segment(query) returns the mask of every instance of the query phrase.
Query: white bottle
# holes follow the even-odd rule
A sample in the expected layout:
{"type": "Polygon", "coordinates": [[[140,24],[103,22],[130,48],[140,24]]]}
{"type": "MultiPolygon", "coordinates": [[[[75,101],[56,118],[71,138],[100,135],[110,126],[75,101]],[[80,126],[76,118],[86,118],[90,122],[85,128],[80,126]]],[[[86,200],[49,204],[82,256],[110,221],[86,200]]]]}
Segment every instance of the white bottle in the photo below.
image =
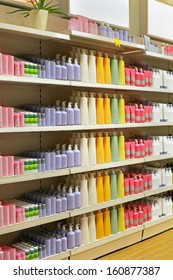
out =
{"type": "Polygon", "coordinates": [[[88,207],[89,203],[88,194],[88,181],[85,175],[82,175],[81,178],[80,185],[81,199],[81,203],[82,207],[88,207]]]}
{"type": "Polygon", "coordinates": [[[93,133],[90,133],[88,140],[88,153],[89,161],[89,165],[95,165],[96,163],[96,138],[95,138],[93,133]]]}
{"type": "Polygon", "coordinates": [[[157,104],[153,104],[152,115],[152,121],[155,122],[160,122],[160,117],[159,108],[157,104]]]}
{"type": "Polygon", "coordinates": [[[96,99],[94,95],[95,94],[91,92],[88,99],[88,108],[89,124],[92,125],[96,125],[96,99]]]}
{"type": "Polygon", "coordinates": [[[82,49],[80,56],[80,61],[81,77],[81,81],[84,82],[89,82],[89,75],[88,60],[88,56],[85,49],[82,49]]]}
{"type": "Polygon", "coordinates": [[[89,243],[89,233],[88,220],[88,216],[87,218],[86,214],[83,214],[80,219],[80,227],[82,234],[82,244],[85,244],[89,243]]]}
{"type": "Polygon", "coordinates": [[[157,183],[157,178],[156,171],[153,170],[152,173],[152,189],[154,190],[158,188],[157,183]]]}
{"type": "Polygon", "coordinates": [[[161,198],[162,208],[162,216],[165,216],[166,214],[166,198],[164,197],[161,198]]]}
{"type": "Polygon", "coordinates": [[[96,231],[95,220],[95,216],[92,211],[91,214],[90,212],[88,217],[89,233],[89,241],[92,242],[96,241],[96,231]]]}
{"type": "Polygon", "coordinates": [[[160,197],[156,200],[158,200],[159,212],[159,218],[162,217],[162,201],[160,197]]]}
{"type": "Polygon", "coordinates": [[[85,92],[83,92],[81,93],[80,102],[80,111],[81,125],[88,125],[89,123],[88,107],[88,98],[85,92]]]}
{"type": "Polygon", "coordinates": [[[161,168],[161,183],[162,187],[165,187],[166,185],[166,177],[165,168],[161,168]]]}
{"type": "Polygon", "coordinates": [[[81,134],[80,143],[80,150],[81,162],[81,166],[88,166],[89,164],[89,160],[88,145],[88,138],[87,138],[85,133],[83,133],[81,134]]]}
{"type": "Polygon", "coordinates": [[[97,203],[97,198],[96,183],[96,178],[95,178],[93,173],[91,173],[89,174],[88,183],[88,193],[89,205],[96,205],[97,203]]]}
{"type": "Polygon", "coordinates": [[[94,51],[90,51],[90,53],[88,57],[88,64],[89,78],[89,82],[94,83],[96,83],[96,58],[94,54],[94,51]]]}
{"type": "Polygon", "coordinates": [[[157,156],[160,155],[160,140],[159,142],[157,137],[154,137],[153,140],[153,146],[152,144],[153,148],[153,156],[157,156]]]}

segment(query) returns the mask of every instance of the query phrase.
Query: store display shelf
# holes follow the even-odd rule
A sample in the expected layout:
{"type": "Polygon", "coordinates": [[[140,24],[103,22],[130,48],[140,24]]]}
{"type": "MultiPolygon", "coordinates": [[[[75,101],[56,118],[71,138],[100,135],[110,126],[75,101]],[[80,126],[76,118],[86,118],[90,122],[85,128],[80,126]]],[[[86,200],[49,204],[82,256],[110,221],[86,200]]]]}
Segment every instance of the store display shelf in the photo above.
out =
{"type": "Polygon", "coordinates": [[[68,260],[68,259],[70,256],[70,250],[66,250],[68,251],[62,252],[61,253],[51,256],[48,257],[43,259],[44,260],[68,260]]]}
{"type": "Polygon", "coordinates": [[[0,185],[8,184],[13,183],[29,181],[41,179],[57,177],[69,175],[70,173],[68,168],[66,169],[62,169],[54,171],[48,171],[35,173],[25,174],[17,176],[4,177],[0,177],[0,185]]]}
{"type": "Polygon", "coordinates": [[[148,197],[148,196],[160,194],[168,191],[173,190],[173,184],[172,186],[162,187],[159,188],[154,190],[149,190],[144,192],[144,197],[148,197]]]}
{"type": "Polygon", "coordinates": [[[158,60],[164,60],[173,62],[173,57],[171,56],[158,53],[151,52],[149,51],[145,51],[143,54],[148,57],[150,58],[154,58],[158,60]]]}
{"type": "Polygon", "coordinates": [[[22,230],[38,226],[42,226],[41,225],[57,221],[68,218],[70,217],[69,212],[69,211],[65,212],[59,213],[58,214],[45,217],[36,219],[34,220],[26,221],[22,223],[17,223],[12,225],[1,227],[0,228],[0,235],[1,235],[5,234],[22,230]]]}
{"type": "Polygon", "coordinates": [[[101,47],[106,46],[107,49],[110,48],[113,50],[118,50],[116,51],[123,52],[129,50],[144,50],[145,48],[145,46],[141,44],[133,43],[125,41],[121,41],[120,39],[120,47],[116,46],[113,38],[109,38],[101,36],[83,32],[72,30],[70,32],[70,38],[72,42],[72,43],[79,44],[85,44],[85,46],[90,45],[88,46],[101,47]]]}
{"type": "Polygon", "coordinates": [[[169,155],[171,154],[163,154],[165,155],[151,156],[145,157],[144,160],[145,163],[154,161],[158,161],[170,159],[173,159],[173,154],[169,155]]]}
{"type": "Polygon", "coordinates": [[[173,126],[173,122],[159,122],[155,123],[151,122],[148,122],[144,123],[133,123],[117,124],[113,124],[93,125],[83,125],[63,126],[59,126],[39,127],[38,126],[32,127],[16,127],[4,128],[0,128],[0,134],[3,133],[26,133],[47,132],[76,131],[81,131],[96,130],[115,129],[137,128],[150,127],[158,127],[173,126]]]}
{"type": "Polygon", "coordinates": [[[48,40],[53,40],[58,42],[61,41],[70,41],[70,37],[69,35],[53,32],[40,30],[33,28],[16,25],[5,23],[0,23],[0,32],[3,32],[16,35],[25,36],[33,38],[43,39],[48,40]]]}
{"type": "Polygon", "coordinates": [[[173,220],[173,214],[169,215],[168,215],[164,217],[162,217],[159,219],[154,220],[146,223],[144,225],[144,229],[152,227],[160,224],[167,221],[172,220],[173,220]]]}

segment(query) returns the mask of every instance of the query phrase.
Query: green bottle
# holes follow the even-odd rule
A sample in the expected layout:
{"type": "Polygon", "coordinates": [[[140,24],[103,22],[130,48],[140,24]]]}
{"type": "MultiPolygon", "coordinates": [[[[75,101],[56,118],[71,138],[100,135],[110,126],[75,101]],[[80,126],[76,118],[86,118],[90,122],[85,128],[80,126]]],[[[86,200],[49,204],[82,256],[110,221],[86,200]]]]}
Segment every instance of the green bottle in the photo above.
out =
{"type": "Polygon", "coordinates": [[[111,110],[112,124],[118,124],[119,122],[119,116],[118,105],[118,101],[116,97],[117,96],[113,94],[111,98],[111,110]]]}
{"type": "Polygon", "coordinates": [[[118,138],[116,134],[116,132],[113,132],[111,135],[111,156],[112,162],[116,162],[119,161],[119,155],[118,142],[118,138]]]}
{"type": "Polygon", "coordinates": [[[118,231],[118,221],[117,210],[115,206],[111,207],[110,213],[111,227],[111,234],[116,234],[118,231]]]}
{"type": "Polygon", "coordinates": [[[119,81],[118,70],[118,63],[116,55],[113,55],[111,59],[111,70],[112,84],[119,85],[119,81]]]}
{"type": "Polygon", "coordinates": [[[110,180],[111,196],[111,200],[117,199],[118,197],[117,182],[117,176],[114,170],[111,170],[110,175],[110,180]]]}

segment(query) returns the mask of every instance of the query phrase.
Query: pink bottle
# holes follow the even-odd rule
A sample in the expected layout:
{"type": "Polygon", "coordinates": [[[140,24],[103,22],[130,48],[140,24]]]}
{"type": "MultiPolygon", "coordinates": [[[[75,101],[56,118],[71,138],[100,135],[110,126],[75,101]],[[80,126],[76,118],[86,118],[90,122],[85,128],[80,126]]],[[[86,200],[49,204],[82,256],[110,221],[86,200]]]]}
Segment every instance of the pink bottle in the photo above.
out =
{"type": "Polygon", "coordinates": [[[146,87],[149,87],[149,71],[147,70],[142,71],[144,72],[145,84],[146,87]]]}
{"type": "Polygon", "coordinates": [[[14,61],[14,75],[16,76],[20,76],[20,63],[16,61],[14,61]]]}
{"type": "Polygon", "coordinates": [[[9,55],[7,56],[8,58],[8,75],[10,75],[14,76],[14,56],[9,55]]]}
{"type": "Polygon", "coordinates": [[[145,222],[143,223],[147,222],[148,217],[148,213],[147,215],[148,211],[147,206],[145,205],[143,205],[142,208],[144,216],[143,215],[144,219],[143,221],[145,222]]]}
{"type": "Polygon", "coordinates": [[[130,142],[125,142],[125,155],[126,159],[130,159],[130,152],[131,154],[130,146],[130,142]]]}
{"type": "Polygon", "coordinates": [[[147,221],[150,221],[152,218],[152,205],[151,204],[147,204],[147,221]]]}
{"type": "Polygon", "coordinates": [[[8,176],[13,176],[14,174],[14,156],[8,156],[8,176]]]}
{"type": "Polygon", "coordinates": [[[145,156],[149,156],[149,144],[148,140],[143,139],[145,140],[143,140],[145,147],[145,156]]]}
{"type": "Polygon", "coordinates": [[[18,160],[16,161],[14,161],[14,175],[20,175],[20,165],[18,160]]]}
{"type": "Polygon", "coordinates": [[[152,106],[148,106],[148,121],[151,122],[152,120],[153,111],[153,107],[152,106]]]}
{"type": "Polygon", "coordinates": [[[135,104],[135,123],[140,123],[141,121],[141,115],[140,110],[137,104],[135,104]]]}
{"type": "Polygon", "coordinates": [[[137,67],[135,70],[135,86],[136,86],[140,87],[141,85],[141,76],[140,71],[139,73],[137,67]]]}
{"type": "Polygon", "coordinates": [[[139,219],[139,225],[142,225],[144,222],[144,213],[141,207],[140,206],[138,211],[139,219]]]}
{"type": "Polygon", "coordinates": [[[150,157],[153,153],[153,147],[152,149],[153,144],[153,140],[151,139],[149,139],[148,142],[149,155],[150,157]]]}
{"type": "Polygon", "coordinates": [[[10,107],[6,108],[8,109],[8,127],[14,127],[14,108],[10,107]]]}
{"type": "Polygon", "coordinates": [[[147,175],[148,189],[148,190],[152,189],[152,174],[148,173],[147,175]]]}
{"type": "Polygon", "coordinates": [[[131,69],[126,67],[125,70],[125,84],[129,86],[130,86],[131,83],[130,82],[131,79],[130,74],[131,71],[129,70],[131,69]]]}
{"type": "Polygon", "coordinates": [[[140,148],[140,156],[141,158],[145,157],[145,145],[142,139],[141,138],[139,142],[140,148]]]}
{"type": "Polygon", "coordinates": [[[135,141],[130,141],[130,157],[131,159],[135,158],[135,141]]]}
{"type": "Polygon", "coordinates": [[[145,76],[142,68],[140,68],[140,81],[141,87],[145,87],[146,86],[145,81],[145,76]]]}
{"type": "Polygon", "coordinates": [[[15,224],[16,222],[16,205],[14,204],[9,204],[9,218],[10,222],[9,220],[10,224],[15,224]]]}
{"type": "Polygon", "coordinates": [[[129,117],[131,117],[130,112],[130,106],[129,105],[125,105],[125,119],[126,123],[130,123],[131,122],[131,118],[129,117]]]}
{"type": "Polygon", "coordinates": [[[3,214],[4,226],[8,226],[10,223],[9,207],[8,205],[7,205],[3,205],[3,214]]]}
{"type": "Polygon", "coordinates": [[[148,189],[148,181],[147,174],[142,174],[142,176],[144,183],[144,191],[147,191],[148,189]]]}
{"type": "Polygon", "coordinates": [[[8,156],[2,156],[2,176],[8,176],[8,156]]]}
{"type": "Polygon", "coordinates": [[[24,63],[23,62],[19,62],[20,76],[23,77],[25,76],[24,69],[24,63]]]}
{"type": "Polygon", "coordinates": [[[125,196],[128,196],[129,194],[129,188],[130,184],[129,179],[130,178],[126,177],[124,179],[124,192],[125,196]]]}
{"type": "Polygon", "coordinates": [[[2,74],[4,75],[8,75],[8,55],[4,54],[3,53],[1,57],[2,59],[2,74]]]}
{"type": "Polygon", "coordinates": [[[88,23],[88,32],[92,34],[94,34],[94,26],[92,20],[89,20],[88,23]]]}
{"type": "Polygon", "coordinates": [[[138,226],[139,224],[139,215],[136,208],[135,208],[133,212],[133,226],[138,226]]]}
{"type": "Polygon", "coordinates": [[[131,86],[135,86],[135,69],[130,69],[130,84],[131,86]]]}
{"type": "Polygon", "coordinates": [[[125,229],[129,229],[130,220],[129,219],[129,211],[127,210],[125,210],[125,229]]]}
{"type": "Polygon", "coordinates": [[[149,122],[149,106],[145,105],[143,106],[144,112],[144,122],[149,122]]]}
{"type": "Polygon", "coordinates": [[[138,194],[139,192],[139,180],[135,175],[134,180],[134,194],[138,194]]]}
{"type": "Polygon", "coordinates": [[[140,175],[142,174],[138,175],[139,185],[139,192],[143,192],[144,190],[144,181],[142,175],[140,175]]]}
{"type": "Polygon", "coordinates": [[[139,145],[138,140],[135,140],[135,158],[140,158],[141,156],[141,152],[140,143],[139,145]]]}
{"type": "Polygon", "coordinates": [[[129,226],[130,228],[133,227],[133,210],[130,210],[130,208],[128,213],[129,215],[129,226]]]}
{"type": "Polygon", "coordinates": [[[152,71],[148,71],[149,81],[149,87],[152,87],[153,83],[153,72],[152,71]]]}
{"type": "Polygon", "coordinates": [[[131,105],[130,108],[130,121],[131,123],[135,123],[135,106],[131,105]]]}
{"type": "Polygon", "coordinates": [[[145,110],[142,104],[141,103],[139,108],[140,110],[140,122],[143,123],[146,121],[145,118],[145,113],[146,115],[145,110]]]}
{"type": "Polygon", "coordinates": [[[98,35],[98,26],[96,22],[97,21],[93,21],[93,31],[95,35],[98,35]]]}

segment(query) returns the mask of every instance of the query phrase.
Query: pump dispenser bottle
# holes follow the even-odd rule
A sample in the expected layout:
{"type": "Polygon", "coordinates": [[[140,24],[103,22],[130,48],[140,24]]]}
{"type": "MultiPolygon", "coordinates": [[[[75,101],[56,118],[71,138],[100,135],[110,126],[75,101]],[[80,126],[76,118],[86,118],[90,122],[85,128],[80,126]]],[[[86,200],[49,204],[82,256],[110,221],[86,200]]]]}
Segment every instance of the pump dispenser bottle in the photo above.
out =
{"type": "Polygon", "coordinates": [[[77,247],[81,246],[82,242],[82,233],[80,229],[79,230],[79,226],[80,225],[76,224],[74,232],[75,236],[75,247],[77,247]]]}
{"type": "Polygon", "coordinates": [[[72,58],[70,57],[69,56],[68,61],[66,64],[67,70],[67,80],[74,81],[74,64],[72,64],[72,58]]]}
{"type": "Polygon", "coordinates": [[[67,233],[67,248],[69,249],[73,249],[75,246],[75,234],[73,230],[71,223],[69,226],[69,231],[67,233]]]}
{"type": "Polygon", "coordinates": [[[67,194],[67,210],[74,210],[75,208],[75,197],[73,192],[72,191],[72,186],[71,188],[70,186],[69,191],[67,194]]]}

